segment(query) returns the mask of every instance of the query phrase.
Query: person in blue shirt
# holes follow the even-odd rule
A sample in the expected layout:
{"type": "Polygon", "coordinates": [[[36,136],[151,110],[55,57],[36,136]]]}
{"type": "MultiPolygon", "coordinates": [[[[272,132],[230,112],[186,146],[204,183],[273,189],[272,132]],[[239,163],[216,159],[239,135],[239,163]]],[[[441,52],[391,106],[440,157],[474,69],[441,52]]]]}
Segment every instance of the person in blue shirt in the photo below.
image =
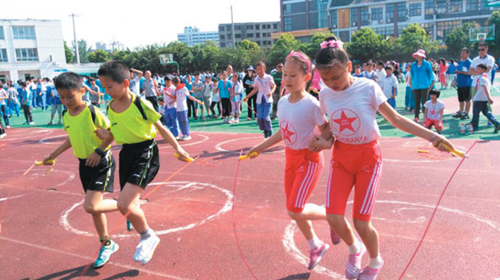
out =
{"type": "Polygon", "coordinates": [[[448,67],[446,71],[446,76],[447,74],[446,81],[446,86],[444,87],[448,88],[447,87],[452,85],[452,82],[455,78],[455,72],[457,68],[454,60],[452,59],[448,59],[448,67]]]}
{"type": "Polygon", "coordinates": [[[23,108],[26,121],[24,124],[30,125],[34,124],[33,119],[31,112],[32,98],[32,93],[25,82],[21,82],[20,85],[22,90],[21,103],[23,108]]]}
{"type": "Polygon", "coordinates": [[[56,110],[58,113],[59,120],[58,121],[58,125],[60,125],[62,124],[61,119],[62,121],[62,103],[60,99],[59,94],[56,89],[54,85],[52,85],[51,92],[52,101],[51,108],[52,106],[51,115],[51,119],[48,125],[53,125],[53,121],[56,110]]]}
{"type": "Polygon", "coordinates": [[[410,85],[413,90],[415,100],[414,121],[419,123],[420,106],[422,106],[422,110],[424,104],[427,100],[427,96],[428,92],[432,89],[433,85],[433,71],[432,66],[429,62],[425,60],[426,57],[424,49],[420,49],[411,56],[417,60],[412,64],[410,72],[411,74],[410,85]]]}
{"type": "Polygon", "coordinates": [[[469,69],[471,66],[472,61],[469,57],[471,51],[467,48],[463,48],[460,53],[460,61],[457,68],[455,71],[457,75],[457,91],[459,103],[459,109],[453,117],[463,119],[469,119],[469,113],[471,105],[471,90],[472,78],[469,73],[469,69]]]}

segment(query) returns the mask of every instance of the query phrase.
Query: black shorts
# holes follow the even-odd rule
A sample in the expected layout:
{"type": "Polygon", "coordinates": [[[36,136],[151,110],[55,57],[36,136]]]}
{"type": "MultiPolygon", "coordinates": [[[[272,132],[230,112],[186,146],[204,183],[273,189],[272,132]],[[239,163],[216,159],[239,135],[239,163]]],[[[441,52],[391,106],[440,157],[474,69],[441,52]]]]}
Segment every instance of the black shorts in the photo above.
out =
{"type": "Polygon", "coordinates": [[[458,87],[457,90],[458,94],[458,98],[459,102],[470,101],[471,99],[471,88],[469,87],[458,87]]]}
{"type": "Polygon", "coordinates": [[[140,186],[144,189],[155,177],[158,172],[160,167],[159,152],[156,142],[155,143],[154,139],[134,144],[124,144],[120,153],[119,162],[119,174],[121,191],[123,189],[126,183],[129,183],[140,186]]]}
{"type": "Polygon", "coordinates": [[[80,162],[79,167],[80,178],[83,188],[86,193],[88,189],[89,190],[94,191],[113,192],[114,175],[115,167],[115,161],[111,151],[107,150],[106,156],[102,157],[98,165],[94,167],[85,166],[86,159],[79,159],[80,162]]]}

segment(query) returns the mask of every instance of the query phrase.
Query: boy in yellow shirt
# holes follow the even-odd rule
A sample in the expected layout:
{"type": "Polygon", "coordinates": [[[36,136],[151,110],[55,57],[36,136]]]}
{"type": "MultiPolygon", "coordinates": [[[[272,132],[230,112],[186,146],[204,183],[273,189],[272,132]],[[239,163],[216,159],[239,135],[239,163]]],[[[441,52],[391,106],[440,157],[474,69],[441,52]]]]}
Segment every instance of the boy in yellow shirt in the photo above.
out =
{"type": "Polygon", "coordinates": [[[100,268],[108,262],[112,254],[118,250],[119,246],[109,238],[105,213],[118,210],[116,201],[111,199],[103,199],[104,192],[113,192],[113,186],[115,166],[115,162],[109,146],[113,140],[111,136],[101,141],[93,132],[99,127],[109,129],[109,120],[96,108],[82,100],[85,90],[82,78],[77,73],[67,72],[58,76],[54,82],[62,103],[68,109],[63,115],[63,128],[68,134],[67,139],[44,159],[44,164],[49,164],[65,151],[72,147],[75,156],[79,159],[79,167],[80,179],[86,194],[83,206],[86,212],[92,215],[93,221],[101,242],[101,249],[98,257],[94,263],[94,268],[100,268]]]}
{"type": "MultiPolygon", "coordinates": [[[[163,126],[160,120],[161,116],[153,107],[150,102],[132,93],[129,88],[130,69],[124,63],[117,61],[108,61],[102,65],[98,71],[98,75],[102,85],[112,98],[107,112],[111,124],[110,131],[116,143],[123,146],[119,158],[119,173],[121,193],[118,199],[118,208],[122,214],[126,216],[140,236],[140,241],[134,255],[134,261],[139,262],[144,265],[150,261],[160,240],[148,225],[144,213],[140,207],[139,199],[142,192],[155,177],[160,167],[158,147],[154,139],[158,131],[161,135],[174,149],[181,160],[187,161],[189,155],[182,148],[168,129],[163,126]]],[[[109,131],[102,128],[96,133],[102,140],[109,137],[109,131]]]]}

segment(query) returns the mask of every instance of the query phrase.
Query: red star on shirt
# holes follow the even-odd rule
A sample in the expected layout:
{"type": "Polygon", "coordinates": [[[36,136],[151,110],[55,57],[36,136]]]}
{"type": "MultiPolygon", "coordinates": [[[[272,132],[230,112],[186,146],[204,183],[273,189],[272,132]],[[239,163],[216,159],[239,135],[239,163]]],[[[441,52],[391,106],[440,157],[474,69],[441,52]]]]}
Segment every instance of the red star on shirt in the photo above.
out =
{"type": "Polygon", "coordinates": [[[289,130],[289,125],[287,122],[284,128],[283,126],[281,129],[281,131],[283,139],[288,141],[289,143],[293,143],[291,139],[292,136],[297,134],[289,130]]]}
{"type": "Polygon", "coordinates": [[[434,116],[435,114],[436,116],[437,111],[433,109],[433,111],[432,109],[430,113],[432,113],[430,114],[434,116]]]}
{"type": "Polygon", "coordinates": [[[357,119],[356,117],[352,118],[348,118],[342,109],[341,113],[341,117],[338,119],[334,119],[333,121],[338,124],[339,124],[340,127],[339,128],[340,133],[342,133],[343,130],[348,129],[352,131],[353,132],[355,132],[354,127],[353,129],[352,123],[357,119]]]}

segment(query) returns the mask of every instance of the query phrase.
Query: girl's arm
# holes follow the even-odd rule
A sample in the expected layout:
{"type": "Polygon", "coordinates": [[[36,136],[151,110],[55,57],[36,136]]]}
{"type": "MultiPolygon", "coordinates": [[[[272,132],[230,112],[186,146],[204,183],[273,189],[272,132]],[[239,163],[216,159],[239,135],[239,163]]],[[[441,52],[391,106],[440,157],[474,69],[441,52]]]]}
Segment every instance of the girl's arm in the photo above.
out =
{"type": "Polygon", "coordinates": [[[58,147],[52,152],[48,155],[47,155],[43,161],[43,164],[47,165],[51,165],[53,164],[48,162],[57,158],[57,156],[58,156],[70,148],[71,148],[71,143],[69,139],[69,137],[67,137],[65,141],[58,147]]]}
{"type": "Polygon", "coordinates": [[[440,150],[449,152],[454,149],[453,145],[449,140],[442,136],[433,132],[430,130],[423,127],[409,119],[400,115],[386,102],[383,102],[379,107],[378,111],[395,127],[401,130],[411,134],[422,138],[432,143],[434,147],[440,150]]]}
{"type": "Polygon", "coordinates": [[[325,124],[319,127],[320,131],[322,131],[321,135],[313,137],[310,141],[309,144],[309,149],[314,152],[319,152],[325,149],[329,149],[333,146],[335,138],[331,132],[328,122],[325,123],[325,124]]]}
{"type": "Polygon", "coordinates": [[[203,102],[190,95],[191,94],[187,93],[187,97],[192,100],[198,103],[199,105],[203,105],[203,102]]]}
{"type": "Polygon", "coordinates": [[[273,93],[276,89],[277,86],[274,82],[271,87],[271,91],[266,95],[269,97],[271,97],[273,93]]]}
{"type": "Polygon", "coordinates": [[[255,88],[247,95],[243,101],[245,101],[245,102],[252,96],[257,92],[258,88],[253,87],[255,88]]]}
{"type": "Polygon", "coordinates": [[[426,121],[426,117],[428,112],[428,108],[424,107],[423,121],[425,122],[426,121]]]}
{"type": "Polygon", "coordinates": [[[485,92],[487,98],[490,104],[493,104],[494,102],[492,98],[491,97],[490,92],[487,87],[483,85],[483,88],[485,92]]]}
{"type": "Polygon", "coordinates": [[[167,143],[171,145],[179,156],[178,159],[182,161],[186,161],[187,163],[187,159],[190,158],[189,154],[185,151],[183,149],[176,140],[172,133],[168,130],[162,125],[161,121],[158,120],[154,125],[159,132],[163,139],[164,139],[168,142],[167,143]]]}
{"type": "Polygon", "coordinates": [[[443,122],[444,108],[440,109],[439,113],[440,115],[440,122],[442,123],[443,122]]]}
{"type": "Polygon", "coordinates": [[[246,155],[249,155],[255,152],[258,153],[251,156],[249,157],[252,158],[252,159],[256,157],[265,150],[270,147],[282,141],[282,137],[281,132],[279,129],[278,131],[264,141],[257,145],[253,147],[248,151],[246,155]]]}

